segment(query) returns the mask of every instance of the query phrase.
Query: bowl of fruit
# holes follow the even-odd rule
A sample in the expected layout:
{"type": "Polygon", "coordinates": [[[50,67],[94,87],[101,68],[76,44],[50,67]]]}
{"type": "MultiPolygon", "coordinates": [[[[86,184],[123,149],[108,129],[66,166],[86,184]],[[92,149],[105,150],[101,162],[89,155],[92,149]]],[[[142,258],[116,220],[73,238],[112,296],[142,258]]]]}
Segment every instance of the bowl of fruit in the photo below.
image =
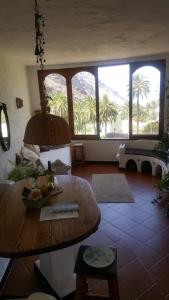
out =
{"type": "Polygon", "coordinates": [[[28,189],[29,188],[24,188],[22,194],[22,199],[26,207],[26,208],[36,210],[40,209],[42,207],[47,204],[48,201],[51,193],[51,190],[48,189],[48,186],[44,185],[42,185],[42,186],[38,188],[34,188],[28,189]]]}

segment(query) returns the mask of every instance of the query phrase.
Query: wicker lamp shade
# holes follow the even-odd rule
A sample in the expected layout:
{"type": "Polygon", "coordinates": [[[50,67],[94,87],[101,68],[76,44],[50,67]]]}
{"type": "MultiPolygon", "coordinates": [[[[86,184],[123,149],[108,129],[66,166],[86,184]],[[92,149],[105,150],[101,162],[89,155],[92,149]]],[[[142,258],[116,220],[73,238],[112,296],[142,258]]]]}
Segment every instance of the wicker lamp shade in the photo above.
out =
{"type": "Polygon", "coordinates": [[[69,144],[71,140],[70,137],[69,129],[68,124],[65,119],[59,116],[45,113],[47,112],[42,112],[32,117],[29,121],[26,127],[24,139],[23,138],[24,143],[30,144],[41,145],[58,145],[69,144]]]}

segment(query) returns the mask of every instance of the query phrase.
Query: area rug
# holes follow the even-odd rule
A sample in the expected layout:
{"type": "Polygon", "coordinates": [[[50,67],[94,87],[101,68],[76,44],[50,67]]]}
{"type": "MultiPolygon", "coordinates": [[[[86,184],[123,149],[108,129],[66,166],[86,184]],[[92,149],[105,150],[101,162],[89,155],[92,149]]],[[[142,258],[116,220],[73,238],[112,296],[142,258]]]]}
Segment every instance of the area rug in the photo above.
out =
{"type": "Polygon", "coordinates": [[[92,177],[92,185],[94,193],[96,197],[97,202],[104,203],[124,203],[135,202],[132,194],[128,185],[127,179],[126,178],[124,174],[118,174],[114,173],[116,174],[93,174],[92,177]]]}

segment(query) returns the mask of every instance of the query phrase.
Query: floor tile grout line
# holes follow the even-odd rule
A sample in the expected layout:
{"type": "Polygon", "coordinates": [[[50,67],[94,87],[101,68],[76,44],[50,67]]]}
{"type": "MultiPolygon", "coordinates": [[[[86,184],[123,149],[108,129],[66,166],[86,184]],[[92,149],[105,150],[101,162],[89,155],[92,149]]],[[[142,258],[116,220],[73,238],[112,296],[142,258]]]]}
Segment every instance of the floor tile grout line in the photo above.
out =
{"type": "MultiPolygon", "coordinates": [[[[134,300],[139,300],[140,298],[141,297],[145,295],[143,294],[145,294],[150,291],[151,291],[152,288],[158,285],[156,284],[155,282],[152,286],[147,289],[134,300]]],[[[159,288],[158,287],[158,289],[159,289],[159,288]]]]}
{"type": "Polygon", "coordinates": [[[152,271],[151,269],[160,263],[165,259],[168,257],[169,257],[169,253],[167,254],[162,257],[161,258],[161,259],[152,266],[149,270],[152,271]]]}

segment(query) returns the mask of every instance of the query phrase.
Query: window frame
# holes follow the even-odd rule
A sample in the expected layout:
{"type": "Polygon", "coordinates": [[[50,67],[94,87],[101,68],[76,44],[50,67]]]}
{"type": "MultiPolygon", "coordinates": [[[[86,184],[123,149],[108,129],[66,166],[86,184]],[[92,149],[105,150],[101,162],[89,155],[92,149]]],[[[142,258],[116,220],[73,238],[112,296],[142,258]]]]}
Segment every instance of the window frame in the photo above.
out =
{"type": "Polygon", "coordinates": [[[71,116],[72,132],[71,130],[72,135],[72,139],[76,139],[79,140],[83,139],[86,140],[99,139],[99,102],[98,88],[97,69],[96,67],[81,67],[79,68],[73,68],[69,69],[69,89],[68,102],[70,105],[71,112],[71,116]],[[73,96],[71,80],[72,80],[73,76],[81,72],[88,72],[92,74],[94,76],[95,80],[95,92],[96,110],[96,124],[97,134],[89,135],[83,135],[75,134],[74,129],[74,122],[73,103],[73,96]]]}
{"type": "Polygon", "coordinates": [[[164,119],[165,81],[166,62],[165,58],[160,60],[132,62],[128,62],[119,64],[109,64],[93,66],[82,67],[59,69],[46,69],[42,71],[41,70],[37,70],[39,87],[40,99],[41,103],[43,106],[44,93],[43,84],[45,77],[51,74],[55,73],[64,76],[66,80],[67,92],[68,114],[70,131],[71,135],[71,139],[78,140],[96,140],[105,141],[112,140],[110,141],[119,140],[125,140],[148,139],[160,139],[164,132],[164,119]],[[101,139],[100,136],[99,111],[99,94],[98,75],[98,71],[99,67],[104,67],[122,65],[127,63],[129,66],[129,138],[111,138],[101,139]],[[160,87],[160,93],[159,116],[159,132],[157,135],[133,134],[132,131],[132,74],[139,68],[144,66],[151,66],[155,67],[159,70],[161,74],[160,87]],[[83,71],[88,72],[94,75],[95,81],[95,89],[96,111],[96,121],[97,135],[78,135],[74,133],[74,124],[73,105],[72,86],[71,81],[73,76],[83,71]]]}
{"type": "Polygon", "coordinates": [[[164,113],[165,85],[165,79],[166,61],[164,60],[154,60],[152,61],[146,61],[134,62],[130,63],[129,80],[129,140],[144,139],[160,139],[162,136],[164,132],[164,113]],[[160,86],[159,107],[159,133],[157,134],[133,134],[132,129],[132,99],[132,76],[135,71],[140,68],[145,66],[151,66],[157,68],[160,72],[160,86]]]}

